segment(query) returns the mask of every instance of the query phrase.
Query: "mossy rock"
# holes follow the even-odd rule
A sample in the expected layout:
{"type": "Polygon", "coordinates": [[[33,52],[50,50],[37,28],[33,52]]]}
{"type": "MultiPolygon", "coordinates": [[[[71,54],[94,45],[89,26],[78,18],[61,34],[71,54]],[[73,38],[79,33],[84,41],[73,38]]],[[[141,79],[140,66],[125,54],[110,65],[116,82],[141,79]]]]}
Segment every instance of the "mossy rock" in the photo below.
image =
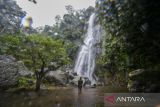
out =
{"type": "Polygon", "coordinates": [[[128,89],[130,90],[134,90],[134,92],[160,92],[158,91],[160,88],[160,80],[159,82],[160,73],[159,71],[149,70],[139,69],[134,71],[133,71],[129,73],[128,89]]]}
{"type": "Polygon", "coordinates": [[[133,71],[129,73],[129,79],[132,80],[146,81],[158,81],[160,76],[160,71],[149,70],[139,69],[134,71],[133,71]]]}

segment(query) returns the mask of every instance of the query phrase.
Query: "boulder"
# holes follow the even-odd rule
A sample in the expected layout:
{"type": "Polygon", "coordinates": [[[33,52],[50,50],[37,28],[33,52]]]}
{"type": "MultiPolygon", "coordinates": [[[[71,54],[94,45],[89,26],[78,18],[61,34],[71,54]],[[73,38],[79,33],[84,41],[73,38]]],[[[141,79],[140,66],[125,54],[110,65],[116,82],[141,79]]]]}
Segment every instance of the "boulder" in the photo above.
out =
{"type": "Polygon", "coordinates": [[[18,72],[19,76],[27,77],[31,77],[35,74],[33,72],[29,71],[27,67],[24,65],[23,61],[19,61],[17,62],[18,68],[18,72]]]}
{"type": "Polygon", "coordinates": [[[136,70],[135,70],[129,73],[129,79],[128,86],[127,86],[130,92],[160,92],[160,80],[159,82],[160,72],[158,71],[150,70],[138,69],[136,70]]]}
{"type": "Polygon", "coordinates": [[[17,64],[16,64],[13,62],[6,62],[0,61],[0,88],[9,88],[7,87],[16,85],[17,81],[18,73],[18,69],[17,64]]]}
{"type": "Polygon", "coordinates": [[[50,71],[46,73],[45,78],[47,81],[59,84],[63,85],[67,83],[68,79],[68,77],[66,73],[66,72],[59,70],[55,70],[57,71],[50,71]]]}
{"type": "Polygon", "coordinates": [[[19,61],[16,61],[16,59],[14,57],[5,55],[0,55],[0,88],[3,89],[7,89],[11,87],[12,86],[18,85],[17,84],[18,78],[24,76],[30,76],[34,74],[29,71],[28,70],[24,65],[23,62],[19,61]]]}
{"type": "MultiPolygon", "coordinates": [[[[80,78],[80,76],[74,76],[74,79],[70,80],[70,84],[77,85],[78,85],[78,81],[80,78]]],[[[83,78],[82,79],[84,82],[83,78]]]]}
{"type": "Polygon", "coordinates": [[[7,62],[15,62],[16,60],[13,56],[7,55],[0,55],[0,61],[7,62]]]}

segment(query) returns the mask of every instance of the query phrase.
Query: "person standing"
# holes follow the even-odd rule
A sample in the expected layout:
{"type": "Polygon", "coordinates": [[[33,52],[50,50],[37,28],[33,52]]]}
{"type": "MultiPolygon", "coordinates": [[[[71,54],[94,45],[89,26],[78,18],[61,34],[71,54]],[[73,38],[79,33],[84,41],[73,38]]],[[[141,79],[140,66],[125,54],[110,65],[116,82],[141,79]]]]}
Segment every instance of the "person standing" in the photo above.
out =
{"type": "Polygon", "coordinates": [[[82,90],[83,82],[82,77],[80,77],[80,79],[78,81],[78,90],[79,94],[80,94],[82,90]]]}

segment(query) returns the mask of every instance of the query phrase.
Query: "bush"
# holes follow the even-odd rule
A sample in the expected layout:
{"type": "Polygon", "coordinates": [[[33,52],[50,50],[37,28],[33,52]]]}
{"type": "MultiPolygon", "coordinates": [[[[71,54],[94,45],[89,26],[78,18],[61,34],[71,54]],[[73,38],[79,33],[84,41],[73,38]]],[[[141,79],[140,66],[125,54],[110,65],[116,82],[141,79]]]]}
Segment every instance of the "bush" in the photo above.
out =
{"type": "Polygon", "coordinates": [[[34,78],[29,78],[23,77],[19,77],[18,80],[18,87],[23,88],[28,88],[34,85],[34,78]]]}

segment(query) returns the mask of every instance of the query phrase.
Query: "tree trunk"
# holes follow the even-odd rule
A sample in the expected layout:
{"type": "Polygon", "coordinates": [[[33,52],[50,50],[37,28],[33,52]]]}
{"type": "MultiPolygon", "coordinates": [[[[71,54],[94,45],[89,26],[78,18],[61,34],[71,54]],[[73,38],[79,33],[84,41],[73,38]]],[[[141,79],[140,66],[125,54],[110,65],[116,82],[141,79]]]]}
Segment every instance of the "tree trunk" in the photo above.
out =
{"type": "Polygon", "coordinates": [[[40,77],[39,80],[37,77],[36,84],[36,89],[34,90],[39,91],[40,89],[41,81],[40,77]]]}
{"type": "Polygon", "coordinates": [[[40,90],[40,86],[42,81],[42,79],[44,76],[44,69],[45,63],[46,62],[42,61],[41,71],[40,72],[38,71],[35,72],[36,78],[36,91],[39,91],[40,90]]]}

